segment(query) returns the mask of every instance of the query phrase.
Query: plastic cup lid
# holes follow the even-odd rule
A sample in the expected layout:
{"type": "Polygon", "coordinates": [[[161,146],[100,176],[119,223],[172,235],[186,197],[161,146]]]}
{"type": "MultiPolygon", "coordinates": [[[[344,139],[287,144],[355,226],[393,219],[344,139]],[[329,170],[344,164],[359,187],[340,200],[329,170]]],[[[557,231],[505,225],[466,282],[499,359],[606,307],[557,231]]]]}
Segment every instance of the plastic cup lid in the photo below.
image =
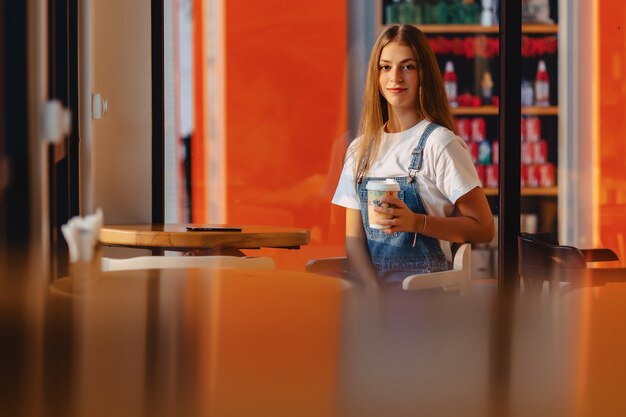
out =
{"type": "Polygon", "coordinates": [[[368,182],[366,186],[366,190],[387,191],[400,191],[400,185],[396,180],[392,179],[381,180],[373,180],[368,182]]]}

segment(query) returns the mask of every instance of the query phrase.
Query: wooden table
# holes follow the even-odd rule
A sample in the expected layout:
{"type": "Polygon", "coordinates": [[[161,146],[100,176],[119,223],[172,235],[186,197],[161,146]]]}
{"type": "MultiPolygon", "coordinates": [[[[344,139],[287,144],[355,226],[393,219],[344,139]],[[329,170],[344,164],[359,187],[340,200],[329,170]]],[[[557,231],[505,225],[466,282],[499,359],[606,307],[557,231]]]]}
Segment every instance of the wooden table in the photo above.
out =
{"type": "MultiPolygon", "coordinates": [[[[285,271],[177,269],[165,270],[104,272],[95,277],[61,280],[44,293],[24,283],[23,293],[0,291],[0,337],[3,353],[0,360],[0,408],[4,415],[39,415],[24,410],[45,410],[45,416],[299,416],[377,417],[382,416],[463,416],[467,417],[584,416],[605,417],[626,415],[626,398],[623,394],[626,371],[626,284],[614,284],[543,297],[499,297],[495,283],[472,284],[464,293],[436,291],[382,291],[372,293],[329,277],[285,271]]],[[[27,282],[22,276],[14,285],[27,282]]]]}
{"type": "Polygon", "coordinates": [[[297,249],[302,245],[308,244],[310,240],[310,234],[307,229],[290,227],[254,225],[242,225],[242,232],[208,231],[188,231],[185,224],[132,224],[128,225],[105,225],[100,232],[100,242],[107,246],[119,246],[158,250],[175,250],[184,251],[221,248],[238,249],[277,248],[297,249]]]}

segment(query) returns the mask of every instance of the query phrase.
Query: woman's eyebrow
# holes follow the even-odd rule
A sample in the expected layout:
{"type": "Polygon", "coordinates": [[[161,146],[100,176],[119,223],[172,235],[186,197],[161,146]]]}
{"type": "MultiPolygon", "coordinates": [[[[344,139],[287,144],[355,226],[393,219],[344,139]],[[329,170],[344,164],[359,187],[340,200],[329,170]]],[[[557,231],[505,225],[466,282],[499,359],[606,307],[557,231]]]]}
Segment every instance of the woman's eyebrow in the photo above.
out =
{"type": "MultiPolygon", "coordinates": [[[[408,58],[401,61],[400,62],[400,63],[404,63],[409,61],[413,61],[415,62],[417,61],[413,58],[408,58]]],[[[383,59],[381,59],[380,62],[383,63],[391,63],[391,61],[383,59]]]]}

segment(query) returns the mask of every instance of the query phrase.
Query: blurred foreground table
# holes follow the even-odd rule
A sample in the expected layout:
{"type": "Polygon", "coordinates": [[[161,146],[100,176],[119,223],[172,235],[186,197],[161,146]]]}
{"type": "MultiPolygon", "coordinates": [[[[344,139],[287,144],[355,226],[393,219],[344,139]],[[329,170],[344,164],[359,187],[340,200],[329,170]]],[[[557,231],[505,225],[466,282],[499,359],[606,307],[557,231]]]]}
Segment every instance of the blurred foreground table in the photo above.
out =
{"type": "Polygon", "coordinates": [[[310,240],[310,234],[307,229],[290,227],[254,225],[243,225],[241,232],[221,231],[188,231],[185,224],[131,224],[129,225],[105,225],[100,231],[100,241],[107,246],[119,246],[157,250],[171,250],[186,251],[206,249],[243,249],[276,248],[298,249],[302,245],[308,244],[310,240]]]}
{"type": "Polygon", "coordinates": [[[626,399],[623,394],[626,366],[626,284],[614,284],[556,294],[500,297],[495,283],[474,283],[462,292],[378,290],[362,288],[331,277],[287,271],[181,269],[107,272],[57,280],[42,293],[32,286],[0,293],[0,408],[2,415],[89,416],[296,416],[301,417],[458,416],[626,416],[626,399]]]}

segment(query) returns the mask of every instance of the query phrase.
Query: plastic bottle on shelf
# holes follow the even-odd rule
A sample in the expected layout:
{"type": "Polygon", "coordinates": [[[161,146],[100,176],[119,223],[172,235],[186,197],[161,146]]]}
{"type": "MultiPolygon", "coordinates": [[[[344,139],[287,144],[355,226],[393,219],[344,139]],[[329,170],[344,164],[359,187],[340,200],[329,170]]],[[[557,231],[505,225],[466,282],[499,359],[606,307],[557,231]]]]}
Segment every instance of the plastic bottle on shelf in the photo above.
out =
{"type": "Polygon", "coordinates": [[[406,24],[414,24],[416,19],[416,6],[414,5],[412,0],[405,0],[404,2],[399,4],[398,9],[398,19],[399,23],[406,24]]]}
{"type": "Polygon", "coordinates": [[[483,105],[491,105],[492,101],[493,87],[494,85],[490,71],[485,71],[482,76],[481,82],[480,87],[481,85],[481,96],[483,105]]]}
{"type": "Polygon", "coordinates": [[[494,0],[481,0],[482,6],[482,10],[480,20],[480,24],[484,26],[490,26],[495,24],[494,0]]]}
{"type": "Polygon", "coordinates": [[[445,71],[443,77],[444,85],[447,97],[449,102],[452,107],[458,107],[457,98],[457,76],[454,70],[454,64],[450,61],[446,61],[445,71]]]}
{"type": "Polygon", "coordinates": [[[521,85],[521,106],[532,106],[534,98],[534,91],[532,81],[528,80],[522,80],[521,85]]]}
{"type": "Polygon", "coordinates": [[[538,68],[535,80],[535,104],[538,106],[550,106],[550,90],[549,79],[547,71],[545,62],[541,59],[538,64],[538,68]]]}
{"type": "Polygon", "coordinates": [[[399,22],[399,18],[400,0],[393,0],[393,3],[389,4],[385,7],[385,23],[389,25],[390,24],[394,24],[399,22]]]}

